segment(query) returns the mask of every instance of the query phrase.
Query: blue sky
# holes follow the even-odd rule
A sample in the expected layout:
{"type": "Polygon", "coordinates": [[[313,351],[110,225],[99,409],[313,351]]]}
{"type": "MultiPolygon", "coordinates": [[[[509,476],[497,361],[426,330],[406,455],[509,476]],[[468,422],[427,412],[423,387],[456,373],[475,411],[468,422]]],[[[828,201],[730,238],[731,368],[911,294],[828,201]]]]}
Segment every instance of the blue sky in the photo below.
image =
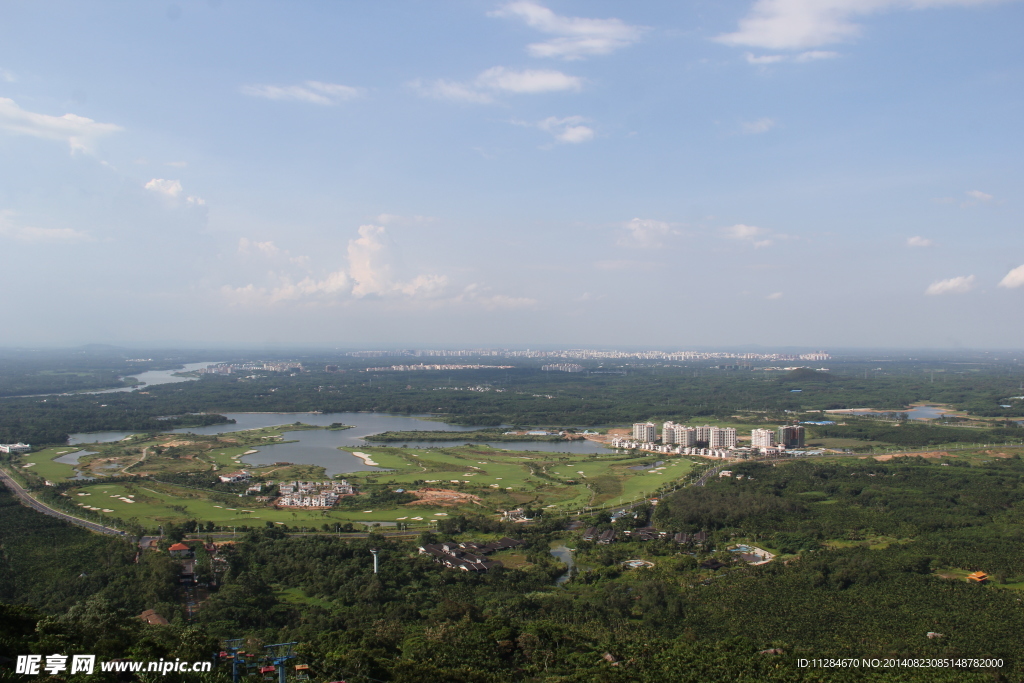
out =
{"type": "Polygon", "coordinates": [[[76,343],[378,346],[550,345],[690,348],[744,345],[828,347],[1020,347],[1024,324],[1024,228],[1021,202],[1024,105],[1024,2],[973,0],[739,0],[726,2],[476,1],[377,3],[213,1],[191,2],[9,2],[0,29],[0,248],[4,256],[2,346],[76,343]]]}

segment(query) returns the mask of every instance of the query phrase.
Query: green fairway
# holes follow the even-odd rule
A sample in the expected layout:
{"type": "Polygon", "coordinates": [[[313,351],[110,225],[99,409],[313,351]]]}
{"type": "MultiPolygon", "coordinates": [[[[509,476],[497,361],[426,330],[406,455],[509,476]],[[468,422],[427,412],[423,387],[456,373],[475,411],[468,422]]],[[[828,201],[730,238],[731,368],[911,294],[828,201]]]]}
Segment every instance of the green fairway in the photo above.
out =
{"type": "MultiPolygon", "coordinates": [[[[406,504],[363,504],[353,501],[330,510],[278,509],[251,496],[142,479],[137,482],[104,484],[101,478],[70,489],[65,493],[77,505],[111,518],[137,521],[145,526],[192,520],[224,527],[276,524],[313,528],[341,523],[366,524],[385,522],[424,527],[447,516],[469,513],[490,515],[523,505],[571,511],[593,506],[621,504],[654,494],[660,487],[687,476],[696,462],[688,458],[653,454],[631,455],[612,451],[596,454],[573,454],[510,450],[478,445],[437,448],[364,447],[363,451],[384,470],[347,473],[346,477],[361,491],[401,488],[450,490],[466,495],[454,505],[437,502],[406,504]]],[[[321,480],[322,468],[302,465],[244,466],[243,455],[257,445],[280,439],[280,429],[274,428],[218,436],[178,435],[140,435],[124,441],[90,447],[99,452],[83,461],[93,465],[85,474],[113,472],[162,477],[247,468],[258,481],[287,480],[321,480]]],[[[51,460],[75,449],[63,446],[24,457],[24,464],[51,481],[64,481],[74,475],[74,467],[51,460]]]]}
{"type": "Polygon", "coordinates": [[[50,448],[37,452],[26,454],[22,456],[18,465],[25,470],[33,473],[49,481],[54,482],[64,481],[75,476],[75,470],[73,465],[53,461],[55,458],[82,450],[79,446],[60,446],[50,448]]]}

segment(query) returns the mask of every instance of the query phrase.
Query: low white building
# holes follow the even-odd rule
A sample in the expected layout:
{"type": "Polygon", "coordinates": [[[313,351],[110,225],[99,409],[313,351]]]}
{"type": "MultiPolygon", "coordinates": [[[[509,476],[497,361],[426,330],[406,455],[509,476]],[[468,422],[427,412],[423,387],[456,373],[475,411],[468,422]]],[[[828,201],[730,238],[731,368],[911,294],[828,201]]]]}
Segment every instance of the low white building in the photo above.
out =
{"type": "Polygon", "coordinates": [[[0,444],[0,452],[11,454],[12,453],[16,453],[27,452],[31,450],[31,445],[19,442],[14,444],[0,444]]]}

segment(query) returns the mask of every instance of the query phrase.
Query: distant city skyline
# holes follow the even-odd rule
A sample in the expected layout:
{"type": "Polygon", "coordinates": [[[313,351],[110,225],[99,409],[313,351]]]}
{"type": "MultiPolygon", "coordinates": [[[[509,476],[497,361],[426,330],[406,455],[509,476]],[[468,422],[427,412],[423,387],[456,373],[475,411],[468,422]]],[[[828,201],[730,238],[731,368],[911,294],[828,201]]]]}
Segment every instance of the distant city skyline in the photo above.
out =
{"type": "Polygon", "coordinates": [[[0,30],[0,249],[5,253],[0,347],[77,345],[360,348],[513,346],[609,348],[1008,349],[1024,337],[1024,224],[1021,116],[1024,106],[1024,2],[1017,0],[836,0],[827,4],[773,0],[625,4],[600,0],[464,0],[436,3],[291,3],[183,0],[171,4],[48,1],[10,5],[0,30]]]}

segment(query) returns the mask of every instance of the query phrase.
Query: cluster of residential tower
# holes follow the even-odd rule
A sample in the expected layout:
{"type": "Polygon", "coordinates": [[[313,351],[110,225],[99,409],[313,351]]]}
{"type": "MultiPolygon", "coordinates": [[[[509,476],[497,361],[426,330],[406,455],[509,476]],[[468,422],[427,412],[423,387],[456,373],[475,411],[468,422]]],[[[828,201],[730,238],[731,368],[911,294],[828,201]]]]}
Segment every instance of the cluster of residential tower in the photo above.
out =
{"type": "Polygon", "coordinates": [[[777,455],[785,452],[787,448],[800,448],[804,446],[805,428],[798,424],[782,426],[775,430],[761,428],[752,430],[750,447],[739,447],[737,429],[731,427],[697,426],[688,426],[669,421],[662,424],[660,441],[656,424],[652,422],[634,423],[632,438],[617,438],[612,441],[612,447],[634,449],[657,452],[720,458],[741,458],[756,455],[777,455]]]}

